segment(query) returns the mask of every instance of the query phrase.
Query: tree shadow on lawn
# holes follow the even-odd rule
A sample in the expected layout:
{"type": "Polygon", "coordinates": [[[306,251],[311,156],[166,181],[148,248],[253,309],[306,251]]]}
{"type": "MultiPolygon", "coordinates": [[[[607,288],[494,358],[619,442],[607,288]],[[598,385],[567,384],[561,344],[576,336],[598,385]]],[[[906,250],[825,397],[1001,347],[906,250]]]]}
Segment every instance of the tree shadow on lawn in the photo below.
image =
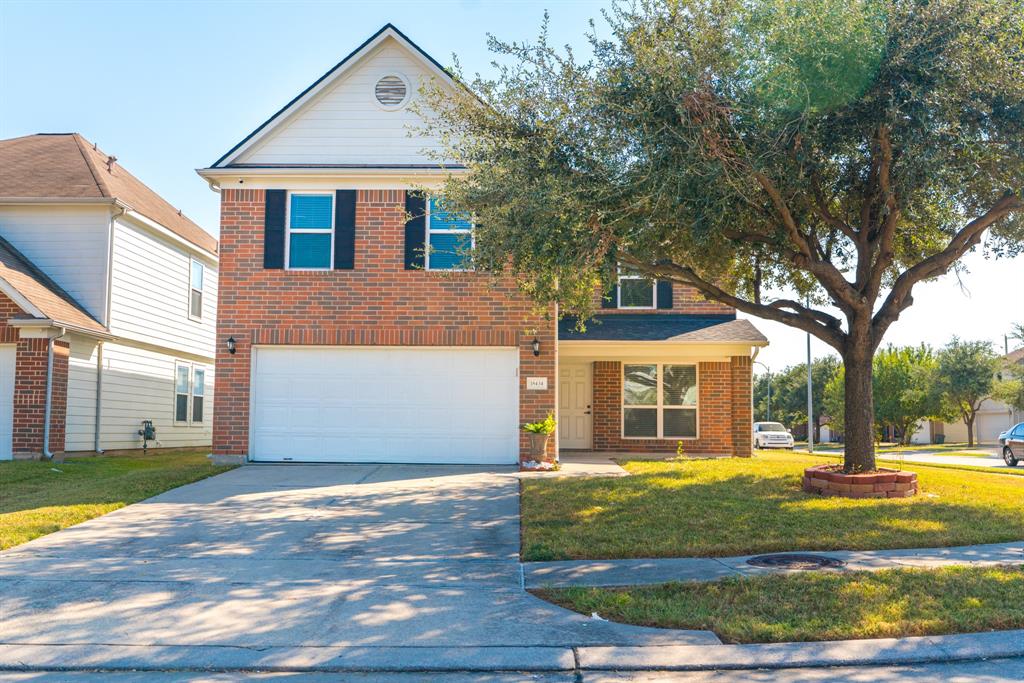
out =
{"type": "Polygon", "coordinates": [[[523,493],[523,560],[642,558],[649,557],[728,556],[793,550],[862,550],[949,546],[1015,541],[1024,538],[1024,515],[1020,514],[1020,503],[1024,498],[1024,483],[1015,480],[986,482],[985,487],[947,481],[950,475],[921,474],[922,494],[907,499],[860,499],[828,498],[805,493],[800,488],[800,478],[791,474],[737,474],[708,481],[684,470],[632,475],[618,479],[560,480],[531,483],[523,493]]]}

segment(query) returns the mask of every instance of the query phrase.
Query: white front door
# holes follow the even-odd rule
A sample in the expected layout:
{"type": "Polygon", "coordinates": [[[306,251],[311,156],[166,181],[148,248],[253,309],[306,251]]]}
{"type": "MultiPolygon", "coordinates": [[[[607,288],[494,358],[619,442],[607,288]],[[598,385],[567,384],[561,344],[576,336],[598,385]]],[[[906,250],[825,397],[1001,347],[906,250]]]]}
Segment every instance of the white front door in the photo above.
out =
{"type": "Polygon", "coordinates": [[[518,460],[518,350],[514,348],[454,347],[315,347],[257,346],[252,371],[250,459],[258,461],[497,464],[515,464],[518,460]]]}
{"type": "Polygon", "coordinates": [[[559,410],[558,421],[559,447],[563,449],[588,449],[592,447],[592,363],[577,363],[575,364],[561,364],[559,370],[559,410]]]}
{"type": "Polygon", "coordinates": [[[13,458],[12,450],[13,418],[13,405],[16,363],[16,345],[2,345],[0,349],[0,460],[9,460],[13,458]]]}

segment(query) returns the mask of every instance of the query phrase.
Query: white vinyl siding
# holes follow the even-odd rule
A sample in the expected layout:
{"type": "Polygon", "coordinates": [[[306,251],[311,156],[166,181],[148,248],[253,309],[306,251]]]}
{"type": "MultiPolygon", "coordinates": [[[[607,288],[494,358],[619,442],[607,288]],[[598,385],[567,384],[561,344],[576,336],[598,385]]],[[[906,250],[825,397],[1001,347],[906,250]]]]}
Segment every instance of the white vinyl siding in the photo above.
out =
{"type": "MultiPolygon", "coordinates": [[[[208,446],[212,439],[212,413],[214,390],[214,365],[195,361],[186,361],[186,365],[199,367],[204,370],[204,419],[202,424],[174,423],[173,402],[175,362],[183,362],[173,355],[107,341],[104,345],[103,392],[101,431],[101,447],[106,450],[142,448],[141,437],[137,434],[143,420],[152,419],[157,430],[157,443],[150,443],[150,447],[208,446]]],[[[66,451],[93,451],[94,445],[96,359],[96,343],[76,336],[71,339],[68,394],[68,417],[65,447],[66,451]]]]}
{"type": "Polygon", "coordinates": [[[9,242],[66,291],[98,320],[104,322],[106,311],[107,266],[110,217],[110,206],[70,206],[48,205],[44,206],[0,206],[0,235],[9,242]]]}
{"type": "Polygon", "coordinates": [[[127,221],[118,220],[116,224],[113,255],[113,294],[111,304],[111,332],[120,337],[194,355],[210,357],[214,355],[217,286],[217,267],[197,253],[193,253],[127,221]],[[191,320],[189,314],[191,258],[204,259],[202,314],[200,321],[191,320]]]}
{"type": "Polygon", "coordinates": [[[262,164],[437,164],[437,160],[423,150],[441,150],[440,142],[417,135],[409,135],[410,130],[422,126],[422,119],[407,105],[393,111],[382,108],[375,98],[375,85],[382,76],[400,74],[409,81],[412,100],[417,102],[419,85],[433,76],[417,57],[393,39],[389,38],[341,77],[332,87],[324,91],[270,135],[239,156],[237,163],[262,164]]]}

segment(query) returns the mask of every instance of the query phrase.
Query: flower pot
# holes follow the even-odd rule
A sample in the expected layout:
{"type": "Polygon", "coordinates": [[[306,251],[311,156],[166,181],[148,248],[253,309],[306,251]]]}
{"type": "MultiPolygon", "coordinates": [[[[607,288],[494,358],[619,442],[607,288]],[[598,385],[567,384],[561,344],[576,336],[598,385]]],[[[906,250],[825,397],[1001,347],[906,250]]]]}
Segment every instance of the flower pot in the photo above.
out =
{"type": "Polygon", "coordinates": [[[529,441],[529,456],[535,460],[540,460],[544,458],[546,454],[548,440],[550,439],[550,435],[541,433],[528,433],[529,441]]]}

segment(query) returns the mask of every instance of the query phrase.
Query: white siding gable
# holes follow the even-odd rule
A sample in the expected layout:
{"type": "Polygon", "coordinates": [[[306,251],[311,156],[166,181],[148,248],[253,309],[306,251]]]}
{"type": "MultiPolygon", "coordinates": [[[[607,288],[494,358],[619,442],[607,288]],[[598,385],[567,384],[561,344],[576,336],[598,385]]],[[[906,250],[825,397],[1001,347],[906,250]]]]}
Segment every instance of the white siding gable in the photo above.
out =
{"type": "Polygon", "coordinates": [[[212,262],[202,257],[205,268],[202,318],[198,321],[189,318],[189,291],[191,259],[202,253],[198,250],[192,251],[130,221],[120,218],[115,221],[112,277],[111,332],[118,337],[208,358],[214,355],[217,288],[217,266],[212,262]]]}
{"type": "Polygon", "coordinates": [[[410,93],[409,103],[420,99],[419,88],[432,79],[439,82],[420,56],[391,36],[347,69],[337,80],[285,120],[275,124],[274,130],[231,162],[258,165],[294,164],[299,165],[344,165],[361,164],[377,166],[421,164],[437,164],[439,160],[423,151],[441,149],[438,141],[415,132],[423,120],[407,105],[391,112],[377,102],[373,89],[382,76],[399,73],[409,83],[410,93]]]}
{"type": "Polygon", "coordinates": [[[67,206],[53,205],[37,206],[25,205],[21,206],[0,206],[0,234],[67,292],[96,319],[105,324],[106,303],[108,244],[111,215],[109,206],[67,206]]]}

